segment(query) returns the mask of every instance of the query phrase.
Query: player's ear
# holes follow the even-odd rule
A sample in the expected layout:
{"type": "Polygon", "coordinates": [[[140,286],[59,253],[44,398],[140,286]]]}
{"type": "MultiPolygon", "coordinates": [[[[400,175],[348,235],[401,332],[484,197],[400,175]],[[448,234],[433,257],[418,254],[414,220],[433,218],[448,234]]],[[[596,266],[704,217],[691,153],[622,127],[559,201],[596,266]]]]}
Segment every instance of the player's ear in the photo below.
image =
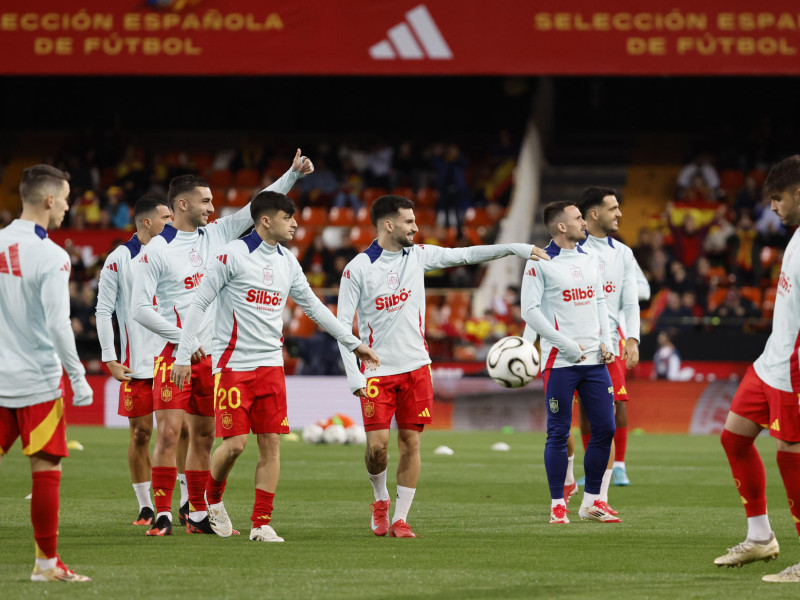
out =
{"type": "Polygon", "coordinates": [[[52,207],[54,203],[54,196],[53,194],[49,194],[44,197],[44,200],[43,205],[46,210],[50,210],[52,207]]]}

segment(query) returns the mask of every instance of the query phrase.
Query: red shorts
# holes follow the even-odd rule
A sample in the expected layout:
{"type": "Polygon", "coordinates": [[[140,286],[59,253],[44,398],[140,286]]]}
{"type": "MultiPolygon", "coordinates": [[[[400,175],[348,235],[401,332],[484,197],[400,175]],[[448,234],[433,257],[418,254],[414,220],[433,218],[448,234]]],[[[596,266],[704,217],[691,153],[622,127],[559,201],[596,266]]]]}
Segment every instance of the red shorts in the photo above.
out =
{"type": "Polygon", "coordinates": [[[760,379],[751,364],[742,380],[732,401],[730,410],[735,414],[752,421],[769,430],[771,436],[787,442],[794,443],[800,442],[800,411],[797,393],[778,390],[769,386],[760,379]]]}
{"type": "Polygon", "coordinates": [[[153,413],[153,379],[133,379],[129,381],[121,382],[120,387],[118,409],[118,414],[123,417],[132,418],[149,415],[153,413]]]}
{"type": "Polygon", "coordinates": [[[256,434],[263,433],[289,433],[284,367],[260,367],[253,371],[232,371],[217,373],[215,377],[214,393],[217,437],[229,437],[239,435],[246,435],[251,431],[256,434]]]}
{"type": "Polygon", "coordinates": [[[203,416],[214,416],[214,385],[212,373],[212,361],[211,356],[207,356],[199,362],[191,366],[191,378],[189,382],[184,384],[183,391],[177,388],[170,378],[175,359],[172,354],[175,345],[168,343],[161,355],[155,358],[153,386],[153,410],[180,409],[189,414],[203,416]]]}
{"type": "Polygon", "coordinates": [[[367,397],[360,397],[365,431],[389,429],[393,415],[396,420],[398,428],[418,431],[422,431],[425,424],[431,424],[433,403],[432,372],[429,364],[411,372],[395,375],[368,378],[366,385],[367,397]]]}
{"type": "Polygon", "coordinates": [[[12,408],[0,407],[0,454],[6,454],[16,439],[21,436],[24,455],[30,456],[42,451],[53,456],[62,457],[68,457],[66,438],[66,424],[63,398],[58,398],[50,401],[16,409],[12,408]]]}
{"type": "Polygon", "coordinates": [[[614,390],[614,401],[628,401],[628,395],[626,387],[626,371],[625,362],[620,355],[614,359],[613,363],[607,364],[607,366],[611,379],[614,390]]]}

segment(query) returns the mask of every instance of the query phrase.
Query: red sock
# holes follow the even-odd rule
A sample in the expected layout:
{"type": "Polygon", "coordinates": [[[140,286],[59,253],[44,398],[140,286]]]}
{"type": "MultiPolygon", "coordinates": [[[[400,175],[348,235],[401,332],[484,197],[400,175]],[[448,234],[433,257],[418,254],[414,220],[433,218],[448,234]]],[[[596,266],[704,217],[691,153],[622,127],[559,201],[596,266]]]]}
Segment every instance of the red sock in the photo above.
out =
{"type": "Polygon", "coordinates": [[[205,491],[207,482],[210,476],[210,470],[186,470],[185,471],[187,486],[189,505],[190,512],[203,511],[207,510],[205,498],[205,491]]]}
{"type": "Polygon", "coordinates": [[[767,503],[765,490],[766,480],[764,466],[760,456],[754,445],[754,438],[738,435],[723,429],[721,436],[721,442],[731,467],[733,477],[744,505],[747,517],[759,516],[767,513],[767,503]]]}
{"type": "Polygon", "coordinates": [[[784,484],[789,502],[790,509],[798,534],[800,534],[800,454],[791,452],[777,451],[777,462],[784,484]]]}
{"type": "Polygon", "coordinates": [[[258,489],[255,489],[255,500],[253,512],[251,518],[254,528],[267,524],[271,521],[271,516],[275,494],[258,489]]]}
{"type": "Polygon", "coordinates": [[[152,466],[152,486],[156,509],[156,513],[171,512],[171,506],[173,493],[177,477],[177,467],[160,467],[152,466]]]}
{"type": "Polygon", "coordinates": [[[628,431],[627,427],[617,427],[614,437],[615,449],[615,456],[614,460],[617,462],[624,462],[626,452],[628,436],[628,431]]]}
{"type": "Polygon", "coordinates": [[[588,446],[588,445],[591,438],[591,434],[583,434],[582,432],[581,437],[584,450],[585,452],[588,446]]]}
{"type": "Polygon", "coordinates": [[[226,486],[227,478],[220,482],[216,481],[209,472],[209,473],[206,485],[206,495],[208,504],[217,504],[222,501],[222,496],[226,486]]]}
{"type": "Polygon", "coordinates": [[[31,518],[36,546],[36,558],[54,558],[57,554],[58,522],[59,510],[59,492],[61,476],[61,471],[57,470],[32,472],[31,518]]]}

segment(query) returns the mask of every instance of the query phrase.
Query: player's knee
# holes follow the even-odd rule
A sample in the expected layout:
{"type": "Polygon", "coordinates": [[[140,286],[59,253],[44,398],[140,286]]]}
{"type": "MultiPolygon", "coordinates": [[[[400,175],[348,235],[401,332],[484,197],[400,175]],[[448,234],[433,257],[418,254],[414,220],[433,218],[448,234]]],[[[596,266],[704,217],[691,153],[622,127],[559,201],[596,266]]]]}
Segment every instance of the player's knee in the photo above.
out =
{"type": "Polygon", "coordinates": [[[131,433],[131,441],[134,446],[140,447],[145,446],[149,446],[151,438],[152,429],[136,426],[138,427],[134,427],[131,433]]]}
{"type": "Polygon", "coordinates": [[[247,444],[247,436],[237,436],[236,438],[232,438],[225,441],[225,445],[228,452],[232,457],[237,458],[242,454],[247,444]]]}

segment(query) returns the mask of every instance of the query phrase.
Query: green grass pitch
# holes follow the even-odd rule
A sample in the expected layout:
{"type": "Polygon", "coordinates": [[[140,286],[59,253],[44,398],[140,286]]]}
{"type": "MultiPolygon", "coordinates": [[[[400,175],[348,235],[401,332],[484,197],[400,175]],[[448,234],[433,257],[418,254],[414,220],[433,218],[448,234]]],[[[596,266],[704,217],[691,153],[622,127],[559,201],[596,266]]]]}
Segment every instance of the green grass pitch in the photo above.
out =
{"type": "MultiPolygon", "coordinates": [[[[248,541],[256,451],[254,438],[232,472],[225,496],[226,506],[242,537],[189,536],[178,527],[169,538],[147,538],[143,528],[130,525],[138,512],[127,469],[127,431],[69,427],[68,436],[86,446],[65,461],[61,496],[60,551],[67,565],[94,578],[92,584],[35,584],[28,581],[33,564],[33,541],[26,495],[30,490],[29,469],[18,442],[0,466],[0,598],[199,598],[340,599],[669,598],[800,598],[800,586],[762,583],[760,577],[800,561],[800,547],[774,460],[775,442],[764,437],[757,441],[767,469],[772,524],[783,550],[778,560],[725,571],[711,564],[714,558],[745,538],[745,519],[717,436],[632,436],[629,441],[628,464],[631,487],[611,489],[611,504],[620,511],[623,524],[609,525],[579,521],[575,499],[570,525],[549,525],[549,496],[542,462],[544,434],[428,431],[422,437],[423,472],[409,520],[419,539],[375,538],[369,528],[370,486],[363,466],[363,447],[325,447],[283,441],[282,470],[272,523],[286,542],[278,545],[248,541]],[[456,451],[453,456],[433,455],[433,450],[442,443],[456,451]],[[510,452],[490,451],[496,441],[508,442],[510,452]]],[[[393,495],[397,450],[390,448],[390,491],[393,495]]]]}

